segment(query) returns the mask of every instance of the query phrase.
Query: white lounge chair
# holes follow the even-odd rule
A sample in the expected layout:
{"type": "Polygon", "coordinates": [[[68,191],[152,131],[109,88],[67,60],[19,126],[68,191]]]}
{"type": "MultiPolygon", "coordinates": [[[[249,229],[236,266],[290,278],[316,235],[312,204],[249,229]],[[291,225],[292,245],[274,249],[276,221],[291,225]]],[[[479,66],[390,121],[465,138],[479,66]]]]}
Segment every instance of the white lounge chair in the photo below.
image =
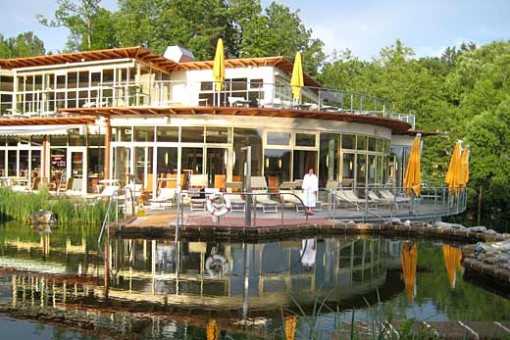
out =
{"type": "Polygon", "coordinates": [[[230,200],[231,206],[232,211],[238,211],[245,212],[246,206],[246,202],[240,194],[228,193],[227,192],[224,196],[230,200]]]}
{"type": "Polygon", "coordinates": [[[261,108],[281,108],[283,107],[283,103],[281,99],[279,98],[275,98],[271,100],[259,99],[257,99],[258,103],[258,106],[261,108]]]}
{"type": "Polygon", "coordinates": [[[248,101],[243,97],[228,97],[228,100],[229,106],[236,107],[244,107],[250,104],[250,101],[248,101]]]}
{"type": "Polygon", "coordinates": [[[277,212],[278,203],[280,203],[275,200],[273,200],[266,190],[253,190],[251,191],[257,195],[252,196],[256,205],[262,207],[262,209],[264,213],[269,212],[277,212]]]}
{"type": "Polygon", "coordinates": [[[166,207],[173,206],[175,202],[176,189],[174,188],[160,188],[158,196],[154,199],[150,200],[150,209],[152,210],[159,209],[163,209],[166,207]]]}
{"type": "Polygon", "coordinates": [[[410,200],[408,197],[395,196],[393,193],[386,189],[382,189],[384,190],[379,190],[379,193],[381,196],[383,198],[394,202],[395,206],[397,210],[401,204],[409,204],[410,200]]]}

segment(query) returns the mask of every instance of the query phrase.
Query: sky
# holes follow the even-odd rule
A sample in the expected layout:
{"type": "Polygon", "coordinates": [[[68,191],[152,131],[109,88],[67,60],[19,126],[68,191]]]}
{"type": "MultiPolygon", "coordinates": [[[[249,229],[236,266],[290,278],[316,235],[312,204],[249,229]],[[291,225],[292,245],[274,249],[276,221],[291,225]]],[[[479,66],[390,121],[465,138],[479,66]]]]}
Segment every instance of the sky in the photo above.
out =
{"type": "MultiPolygon", "coordinates": [[[[326,53],[349,49],[357,57],[368,60],[379,55],[381,48],[392,46],[398,38],[408,47],[412,48],[418,57],[439,56],[447,47],[456,46],[463,42],[473,42],[480,46],[496,40],[510,40],[510,0],[326,0],[275,0],[298,14],[305,26],[311,29],[313,37],[321,39],[325,44],[326,53]]],[[[55,53],[64,48],[68,32],[66,28],[47,28],[38,23],[35,15],[40,14],[52,19],[57,5],[57,0],[18,0],[12,1],[0,0],[0,33],[8,38],[24,32],[33,31],[44,43],[47,51],[55,53]]],[[[116,0],[102,0],[101,6],[111,10],[116,8],[116,0]]],[[[262,0],[263,6],[267,6],[272,0],[262,0]]]]}

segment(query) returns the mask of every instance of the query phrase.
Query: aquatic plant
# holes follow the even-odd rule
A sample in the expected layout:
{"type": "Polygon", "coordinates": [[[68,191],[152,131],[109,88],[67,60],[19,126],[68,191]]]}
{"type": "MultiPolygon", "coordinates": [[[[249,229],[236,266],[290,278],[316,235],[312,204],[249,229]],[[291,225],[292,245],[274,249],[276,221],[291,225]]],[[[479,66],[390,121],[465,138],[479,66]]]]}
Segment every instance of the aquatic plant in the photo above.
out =
{"type": "MultiPolygon", "coordinates": [[[[382,304],[378,303],[374,305],[370,304],[367,299],[364,299],[368,307],[368,313],[363,321],[356,321],[356,309],[352,309],[351,317],[350,321],[346,321],[342,316],[340,312],[332,310],[326,303],[327,297],[322,300],[315,298],[312,310],[307,312],[297,301],[294,297],[290,297],[298,311],[288,311],[286,316],[282,313],[283,325],[280,338],[285,339],[294,338],[297,332],[300,338],[313,339],[319,339],[323,338],[324,334],[320,333],[320,317],[324,314],[329,314],[328,317],[333,318],[335,327],[328,338],[337,339],[349,339],[353,340],[362,339],[434,339],[439,337],[433,330],[420,327],[420,322],[415,318],[409,318],[404,315],[395,323],[395,311],[391,309],[381,309],[382,304]],[[302,327],[297,327],[300,323],[302,327]]],[[[377,294],[379,298],[378,290],[377,294]]]]}
{"type": "Polygon", "coordinates": [[[100,225],[105,217],[108,201],[96,200],[91,204],[78,197],[77,198],[64,196],[55,196],[51,194],[44,188],[36,193],[13,192],[10,188],[0,187],[0,211],[4,219],[12,219],[22,221],[26,219],[28,215],[35,211],[44,210],[53,212],[57,216],[59,225],[78,223],[82,225],[100,225]]]}

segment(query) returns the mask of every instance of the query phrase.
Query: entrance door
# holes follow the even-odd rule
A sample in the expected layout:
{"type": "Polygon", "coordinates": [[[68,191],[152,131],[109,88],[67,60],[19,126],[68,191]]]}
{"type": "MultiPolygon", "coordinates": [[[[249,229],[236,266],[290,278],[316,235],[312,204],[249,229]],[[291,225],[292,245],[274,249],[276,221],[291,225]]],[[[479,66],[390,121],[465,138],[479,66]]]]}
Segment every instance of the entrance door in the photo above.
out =
{"type": "Polygon", "coordinates": [[[117,146],[113,148],[113,175],[111,179],[114,179],[118,181],[121,187],[123,187],[129,183],[132,178],[133,173],[131,165],[131,147],[117,146]]]}
{"type": "Polygon", "coordinates": [[[134,179],[135,183],[142,185],[142,190],[148,193],[153,191],[154,186],[153,165],[153,147],[143,146],[139,147],[135,147],[134,156],[134,166],[135,170],[134,173],[135,177],[134,179]]]}
{"type": "Polygon", "coordinates": [[[220,189],[224,189],[225,185],[227,172],[228,148],[214,148],[208,147],[206,153],[207,151],[206,160],[206,170],[208,177],[208,186],[220,189]]]}
{"type": "Polygon", "coordinates": [[[67,153],[67,161],[66,182],[70,177],[74,178],[72,191],[79,191],[86,194],[87,184],[87,170],[86,147],[69,147],[67,153]]]}

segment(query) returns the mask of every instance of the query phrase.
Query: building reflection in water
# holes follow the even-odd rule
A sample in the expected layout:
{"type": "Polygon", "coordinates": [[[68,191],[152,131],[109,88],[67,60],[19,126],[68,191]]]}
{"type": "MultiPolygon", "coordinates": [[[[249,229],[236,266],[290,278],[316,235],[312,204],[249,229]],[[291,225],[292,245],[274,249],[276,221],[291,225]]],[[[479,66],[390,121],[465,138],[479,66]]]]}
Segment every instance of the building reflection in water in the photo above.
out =
{"type": "MultiPolygon", "coordinates": [[[[149,321],[152,327],[155,319],[168,318],[170,309],[172,322],[185,320],[186,325],[210,331],[213,319],[219,329],[239,331],[240,326],[259,325],[278,327],[291,334],[296,332],[290,318],[284,322],[280,319],[282,311],[297,310],[296,302],[304,310],[309,309],[318,299],[333,304],[365,295],[387,284],[387,270],[399,268],[400,242],[377,238],[361,238],[353,236],[325,239],[308,239],[256,244],[217,242],[176,242],[165,240],[112,240],[109,244],[107,266],[95,248],[86,246],[85,238],[74,244],[68,239],[50,241],[51,235],[46,235],[38,242],[6,239],[1,245],[3,255],[0,259],[0,268],[12,268],[6,275],[10,275],[10,292],[2,286],[2,301],[10,301],[9,308],[23,310],[28,314],[41,311],[54,315],[66,314],[66,318],[84,319],[97,327],[113,328],[126,327],[122,331],[129,331],[129,322],[118,323],[116,318],[134,318],[134,312],[151,310],[149,321]],[[111,274],[105,276],[105,268],[109,268],[111,274]]],[[[165,332],[178,332],[178,328],[170,327],[167,319],[165,332]]],[[[393,291],[383,290],[395,295],[401,287],[391,284],[393,291]]]]}

